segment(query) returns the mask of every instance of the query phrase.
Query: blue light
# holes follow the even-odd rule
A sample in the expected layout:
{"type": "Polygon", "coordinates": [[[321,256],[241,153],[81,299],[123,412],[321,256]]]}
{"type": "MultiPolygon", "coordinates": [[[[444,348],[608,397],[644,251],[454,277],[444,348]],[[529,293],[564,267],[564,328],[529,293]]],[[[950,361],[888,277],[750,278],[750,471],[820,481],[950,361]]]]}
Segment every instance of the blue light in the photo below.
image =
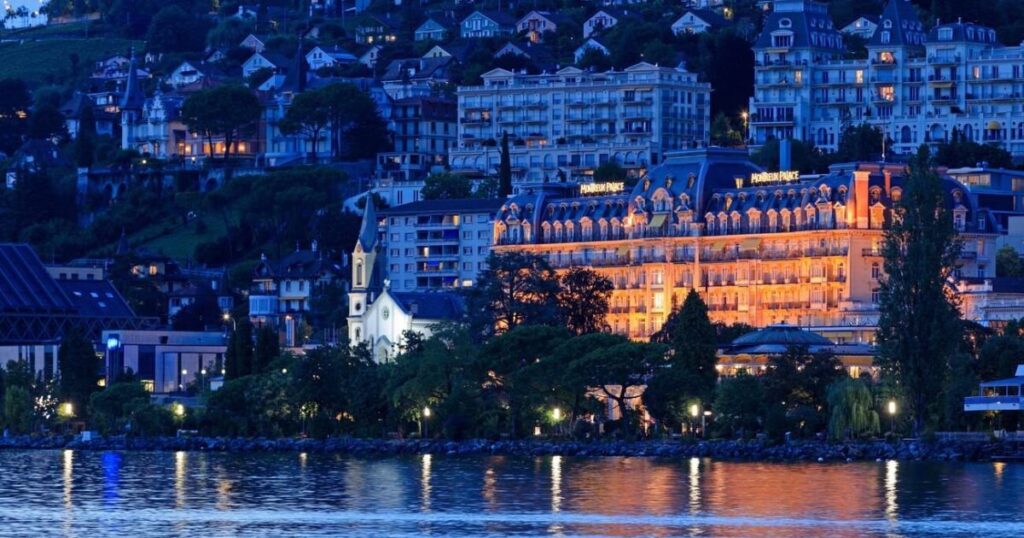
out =
{"type": "Polygon", "coordinates": [[[117,338],[112,337],[107,339],[107,349],[110,350],[114,349],[118,347],[120,342],[117,338]]]}

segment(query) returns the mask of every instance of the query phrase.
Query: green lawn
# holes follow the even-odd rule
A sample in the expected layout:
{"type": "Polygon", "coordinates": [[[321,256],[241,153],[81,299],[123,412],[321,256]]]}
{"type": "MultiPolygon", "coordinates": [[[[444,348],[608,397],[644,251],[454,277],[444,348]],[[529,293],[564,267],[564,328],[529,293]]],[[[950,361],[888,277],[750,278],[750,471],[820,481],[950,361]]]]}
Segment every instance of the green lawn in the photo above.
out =
{"type": "MultiPolygon", "coordinates": [[[[65,81],[71,76],[71,54],[76,53],[79,58],[79,76],[86,75],[92,71],[95,62],[115,54],[128,54],[133,44],[131,40],[112,38],[96,38],[92,39],[51,39],[39,41],[27,41],[23,43],[8,43],[0,44],[0,78],[21,78],[31,85],[65,81]]],[[[137,50],[142,50],[143,42],[137,40],[134,44],[137,50]]]]}
{"type": "Polygon", "coordinates": [[[51,24],[36,26],[28,28],[7,30],[3,35],[4,39],[47,39],[57,37],[80,38],[85,38],[91,23],[82,21],[64,24],[51,24]]]}
{"type": "Polygon", "coordinates": [[[200,217],[206,224],[206,230],[203,234],[196,233],[195,220],[186,227],[182,227],[179,221],[173,225],[166,221],[155,224],[129,237],[129,242],[137,247],[151,252],[158,253],[178,259],[193,258],[195,247],[201,243],[221,238],[225,233],[223,220],[219,216],[210,214],[200,217]],[[163,233],[170,227],[170,233],[163,233]]]}

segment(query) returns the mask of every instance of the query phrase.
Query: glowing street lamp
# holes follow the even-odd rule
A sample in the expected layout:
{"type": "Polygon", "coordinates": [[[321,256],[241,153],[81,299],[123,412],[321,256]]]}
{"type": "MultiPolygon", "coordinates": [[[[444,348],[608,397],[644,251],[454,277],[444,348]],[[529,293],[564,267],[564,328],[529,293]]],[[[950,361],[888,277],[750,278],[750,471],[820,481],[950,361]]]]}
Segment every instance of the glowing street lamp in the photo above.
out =
{"type": "Polygon", "coordinates": [[[186,410],[185,406],[181,402],[177,402],[172,405],[172,413],[178,418],[184,417],[186,410]]]}
{"type": "Polygon", "coordinates": [[[552,411],[552,417],[555,422],[560,421],[562,417],[561,409],[557,407],[555,407],[552,411]]]}
{"type": "Polygon", "coordinates": [[[70,418],[74,417],[74,407],[72,402],[66,402],[59,405],[58,410],[58,415],[63,418],[70,418]]]}
{"type": "Polygon", "coordinates": [[[890,433],[894,432],[894,423],[895,417],[897,413],[897,404],[895,400],[891,398],[887,405],[887,410],[890,417],[890,433]]]}
{"type": "Polygon", "coordinates": [[[421,428],[422,430],[421,435],[424,439],[429,436],[428,422],[427,421],[431,415],[431,409],[427,406],[425,406],[422,411],[421,416],[421,428]]]}

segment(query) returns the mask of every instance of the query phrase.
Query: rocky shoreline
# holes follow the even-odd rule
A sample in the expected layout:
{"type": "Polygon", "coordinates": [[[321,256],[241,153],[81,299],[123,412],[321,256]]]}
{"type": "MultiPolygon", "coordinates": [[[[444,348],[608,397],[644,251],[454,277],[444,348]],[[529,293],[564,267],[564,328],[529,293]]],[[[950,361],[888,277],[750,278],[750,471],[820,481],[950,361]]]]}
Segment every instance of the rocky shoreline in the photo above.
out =
{"type": "Polygon", "coordinates": [[[994,441],[941,441],[929,442],[906,440],[893,443],[882,441],[835,443],[820,441],[798,441],[782,444],[771,444],[761,441],[640,441],[636,442],[608,441],[586,442],[543,440],[502,441],[388,440],[347,438],[313,439],[255,439],[196,437],[143,438],[118,436],[84,440],[71,436],[11,436],[0,438],[0,449],[66,449],[100,451],[119,450],[139,451],[256,452],[297,452],[379,456],[434,454],[451,456],[504,455],[525,457],[559,455],[584,458],[617,456],[678,458],[701,457],[724,460],[779,462],[905,460],[938,461],[991,461],[995,459],[1024,459],[1024,445],[994,441]]]}

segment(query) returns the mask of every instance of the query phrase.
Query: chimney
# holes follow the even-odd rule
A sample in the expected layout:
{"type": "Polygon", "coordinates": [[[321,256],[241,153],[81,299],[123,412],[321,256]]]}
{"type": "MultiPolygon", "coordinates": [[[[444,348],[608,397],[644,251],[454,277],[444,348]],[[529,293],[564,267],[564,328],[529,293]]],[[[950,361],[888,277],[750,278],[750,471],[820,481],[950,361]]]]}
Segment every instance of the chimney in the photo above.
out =
{"type": "Polygon", "coordinates": [[[884,186],[885,191],[884,191],[886,195],[891,196],[891,171],[887,168],[883,168],[884,186]]]}
{"type": "Polygon", "coordinates": [[[790,139],[782,139],[779,144],[779,170],[790,170],[792,165],[792,148],[790,139]]]}

